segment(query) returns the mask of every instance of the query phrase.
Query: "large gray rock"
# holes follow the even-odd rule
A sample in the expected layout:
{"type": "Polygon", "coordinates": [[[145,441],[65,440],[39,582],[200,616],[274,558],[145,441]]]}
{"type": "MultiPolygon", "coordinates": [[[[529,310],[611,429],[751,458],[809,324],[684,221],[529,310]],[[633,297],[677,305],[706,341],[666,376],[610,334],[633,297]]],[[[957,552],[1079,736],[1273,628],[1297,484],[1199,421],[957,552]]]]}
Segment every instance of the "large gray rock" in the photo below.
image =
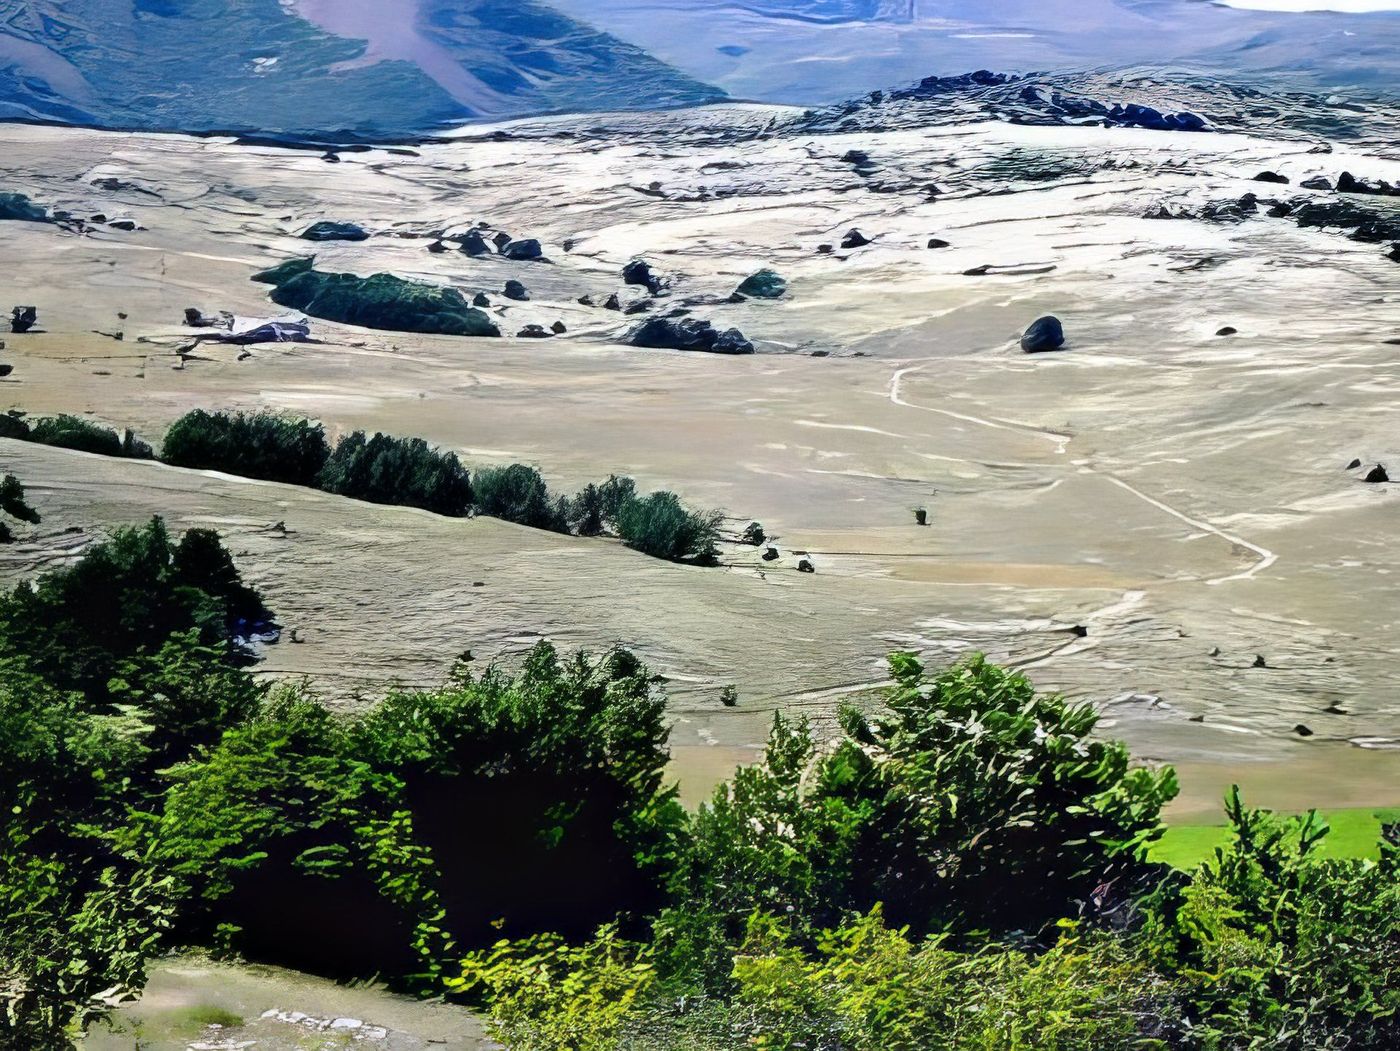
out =
{"type": "Polygon", "coordinates": [[[748,298],[773,299],[779,298],[787,292],[787,283],[775,270],[764,268],[751,275],[742,282],[736,290],[738,294],[748,298]]]}

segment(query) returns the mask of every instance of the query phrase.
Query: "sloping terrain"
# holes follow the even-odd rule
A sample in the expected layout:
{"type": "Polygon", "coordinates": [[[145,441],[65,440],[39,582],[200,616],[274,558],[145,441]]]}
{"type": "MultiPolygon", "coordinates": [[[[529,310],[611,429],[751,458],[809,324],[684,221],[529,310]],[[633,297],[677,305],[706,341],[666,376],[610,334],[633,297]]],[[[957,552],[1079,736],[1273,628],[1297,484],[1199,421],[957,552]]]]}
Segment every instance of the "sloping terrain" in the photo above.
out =
{"type": "Polygon", "coordinates": [[[110,127],[356,136],[421,135],[464,120],[553,110],[664,106],[716,98],[719,94],[626,44],[533,0],[399,0],[389,3],[251,0],[0,0],[0,118],[78,122],[110,127]]]}
{"type": "Polygon", "coordinates": [[[152,440],[191,407],[273,409],[319,417],[335,434],[359,427],[424,437],[455,450],[469,466],[533,462],[564,492],[617,471],[769,529],[782,557],[728,545],[723,570],[670,566],[618,547],[481,520],[445,520],[308,492],[5,443],[5,462],[30,486],[46,526],[2,554],[8,580],[65,557],[104,527],[157,514],[230,532],[241,564],[303,641],[270,650],[268,672],[310,676],[331,701],[349,704],[387,680],[434,683],[461,649],[509,657],[543,632],[564,645],[629,643],[671,681],[677,762],[688,785],[720,777],[760,739],[775,707],[825,718],[884,679],[883,654],[909,646],[939,665],[973,648],[1034,671],[1037,682],[1097,702],[1140,755],[1220,767],[1316,772],[1322,806],[1394,779],[1400,724],[1395,702],[1394,485],[1366,484],[1348,462],[1400,464],[1392,425],[1400,304],[1389,246],[1269,213],[1292,202],[1400,213],[1397,198],[1303,188],[1304,179],[1400,180],[1380,133],[1387,111],[1342,112],[1347,138],[1315,135],[1337,111],[1323,100],[1219,95],[1211,126],[1247,127],[1253,109],[1288,110],[1291,122],[1259,117],[1266,135],[1084,126],[1054,112],[1054,96],[1201,108],[1190,90],[1057,79],[902,97],[815,113],[755,106],[516,122],[416,148],[344,152],[336,165],[306,151],[209,139],[18,127],[0,129],[0,186],[83,220],[5,223],[11,301],[40,307],[36,331],[9,337],[0,408],[87,413],[152,440]],[[486,295],[500,339],[373,331],[313,320],[314,343],[186,350],[185,307],[249,316],[278,311],[252,273],[311,250],[325,272],[390,273],[486,295]],[[632,325],[675,313],[742,331],[759,353],[735,358],[624,346],[632,325]],[[1016,342],[1029,321],[1050,312],[1064,320],[1070,349],[1055,355],[1023,355],[1016,342]],[[478,224],[543,246],[539,260],[458,251],[478,224]],[[783,298],[734,302],[729,293],[761,267],[786,279],[783,298]],[[359,223],[367,239],[311,244],[298,235],[319,220],[359,223]],[[641,256],[670,284],[655,296],[622,280],[623,266],[641,256]],[[1019,118],[1046,126],[983,119],[1014,102],[1019,118]],[[507,280],[527,286],[529,301],[502,297],[507,280]],[[716,700],[727,683],[740,688],[737,708],[716,700]],[[797,572],[797,551],[809,552],[816,574],[797,572]],[[92,221],[125,216],[135,230],[92,221]]]}
{"type": "Polygon", "coordinates": [[[1252,10],[1199,0],[715,0],[551,0],[560,10],[597,25],[737,97],[806,105],[828,102],[932,74],[953,74],[979,67],[1026,71],[1140,66],[1273,75],[1316,84],[1390,90],[1400,79],[1400,10],[1366,13],[1252,10]]]}

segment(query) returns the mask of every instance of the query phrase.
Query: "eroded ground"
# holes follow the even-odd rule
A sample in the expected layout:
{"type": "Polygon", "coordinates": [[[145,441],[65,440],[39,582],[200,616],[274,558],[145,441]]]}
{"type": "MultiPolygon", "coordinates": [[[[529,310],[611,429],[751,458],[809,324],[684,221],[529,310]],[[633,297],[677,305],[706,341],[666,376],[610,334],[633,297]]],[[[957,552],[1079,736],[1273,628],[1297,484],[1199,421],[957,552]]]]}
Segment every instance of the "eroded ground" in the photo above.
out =
{"type": "Polygon", "coordinates": [[[267,673],[309,677],[334,705],[353,705],[387,681],[433,684],[463,648],[483,659],[517,652],[542,634],[565,646],[628,643],[671,679],[678,774],[691,799],[753,752],[775,707],[825,716],[882,682],[885,651],[912,647],[940,664],[974,648],[1027,669],[1041,685],[1093,700],[1140,754],[1197,770],[1182,806],[1196,814],[1232,778],[1287,806],[1301,782],[1317,805],[1400,803],[1400,702],[1396,695],[1396,492],[1343,470],[1351,458],[1400,464],[1393,409],[1399,390],[1400,269],[1373,246],[1264,216],[1236,224],[1142,219],[1147,211],[1255,193],[1290,197],[1310,174],[1397,179],[1400,164],[1371,155],[1240,136],[992,125],[834,135],[792,133],[784,110],[728,106],[693,115],[540,122],[409,151],[346,153],[330,165],[318,153],[194,139],[16,127],[0,128],[0,186],[82,215],[130,216],[146,229],[128,232],[0,223],[7,264],[0,295],[39,306],[43,332],[6,338],[15,374],[0,383],[0,408],[82,412],[153,439],[190,407],[284,409],[321,418],[334,433],[359,427],[426,436],[477,464],[530,461],[565,491],[617,471],[769,528],[785,557],[764,567],[752,549],[728,548],[724,570],[672,567],[605,542],[555,536],[484,519],[455,521],[277,486],[2,442],[0,454],[46,516],[39,534],[0,552],[7,580],[71,555],[105,527],[162,512],[176,525],[216,524],[230,536],[241,566],[299,638],[268,649],[267,673]],[[320,344],[211,349],[181,360],[183,308],[274,313],[252,271],[313,249],[321,269],[386,270],[490,293],[503,332],[563,320],[569,333],[549,340],[430,338],[313,322],[320,344]],[[575,301],[622,289],[620,267],[640,254],[674,279],[657,312],[682,306],[751,337],[760,353],[740,358],[625,348],[618,339],[636,319],[575,301]],[[435,237],[479,222],[543,242],[548,263],[427,252],[435,237]],[[1065,320],[1070,350],[1027,357],[1015,344],[1028,321],[1050,311],[1065,320]],[[781,271],[791,290],[780,302],[715,303],[761,265],[781,271]],[[309,245],[294,235],[321,218],[361,222],[376,235],[358,244],[309,245]],[[516,305],[496,295],[509,276],[526,282],[533,299],[516,305]],[[874,242],[819,254],[855,226],[874,242]],[[1291,188],[1249,181],[1266,168],[1292,178],[1291,188]],[[818,573],[797,574],[792,550],[811,551],[818,573]],[[721,708],[717,691],[736,683],[740,706],[721,708]],[[865,172],[843,158],[852,149],[870,154],[865,172]]]}

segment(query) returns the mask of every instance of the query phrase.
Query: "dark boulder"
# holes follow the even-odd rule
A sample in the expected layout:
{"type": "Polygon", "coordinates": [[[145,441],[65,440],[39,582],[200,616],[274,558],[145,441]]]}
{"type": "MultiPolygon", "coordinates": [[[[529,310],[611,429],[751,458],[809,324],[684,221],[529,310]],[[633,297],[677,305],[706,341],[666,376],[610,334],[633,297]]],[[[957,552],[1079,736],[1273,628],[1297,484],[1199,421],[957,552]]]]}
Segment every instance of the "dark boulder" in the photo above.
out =
{"type": "Polygon", "coordinates": [[[746,278],[736,289],[736,294],[747,298],[776,299],[784,295],[787,290],[787,282],[773,269],[763,268],[746,278]]]}
{"type": "Polygon", "coordinates": [[[370,235],[358,224],[329,221],[321,221],[314,224],[300,235],[302,239],[315,242],[348,241],[357,242],[367,240],[370,235]]]}
{"type": "Polygon", "coordinates": [[[1053,316],[1045,316],[1036,320],[1025,330],[1020,342],[1022,350],[1027,353],[1041,353],[1060,349],[1066,343],[1062,324],[1059,319],[1053,316]]]}
{"type": "Polygon", "coordinates": [[[652,299],[643,297],[630,303],[626,307],[622,308],[624,315],[635,315],[645,313],[652,309],[655,304],[652,299]]]}
{"type": "Polygon", "coordinates": [[[1237,329],[1232,326],[1224,326],[1217,330],[1216,335],[1218,337],[1222,337],[1231,336],[1237,334],[1237,329]]]}
{"type": "Polygon", "coordinates": [[[1355,177],[1349,172],[1343,172],[1338,178],[1336,189],[1342,193],[1381,196],[1400,196],[1400,186],[1393,185],[1382,180],[1375,183],[1371,183],[1355,177]]]}
{"type": "Polygon", "coordinates": [[[755,352],[752,344],[736,329],[718,330],[708,321],[689,318],[651,318],[627,333],[626,342],[632,346],[652,348],[707,352],[725,354],[749,354],[755,352]]]}
{"type": "Polygon", "coordinates": [[[492,241],[496,246],[498,250],[502,250],[513,240],[510,235],[504,232],[499,232],[493,236],[492,241]]]}
{"type": "Polygon", "coordinates": [[[428,251],[435,254],[440,254],[448,251],[447,245],[441,240],[435,240],[426,247],[428,251]]]}
{"type": "Polygon", "coordinates": [[[552,332],[555,334],[564,334],[567,330],[565,324],[561,321],[556,320],[550,327],[552,332]]]}
{"type": "Polygon", "coordinates": [[[865,236],[862,232],[854,228],[847,232],[841,242],[842,249],[852,249],[864,246],[872,243],[872,239],[865,236]]]}
{"type": "Polygon", "coordinates": [[[950,247],[950,242],[939,238],[930,238],[927,243],[927,249],[938,249],[950,247]]]}
{"type": "Polygon", "coordinates": [[[1289,185],[1290,180],[1286,177],[1278,173],[1271,171],[1264,171],[1254,176],[1253,181],[1265,183],[1289,185]]]}
{"type": "Polygon", "coordinates": [[[622,276],[625,284],[645,287],[653,295],[659,295],[665,284],[661,278],[653,272],[646,261],[639,259],[634,259],[623,267],[622,276]]]}
{"type": "Polygon", "coordinates": [[[46,209],[35,204],[24,194],[9,192],[0,192],[0,220],[46,223],[51,221],[46,209]]]}
{"type": "Polygon", "coordinates": [[[833,252],[833,245],[826,243],[819,244],[816,250],[818,254],[829,254],[833,252]]]}
{"type": "Polygon", "coordinates": [[[1353,458],[1347,466],[1346,470],[1354,470],[1359,469],[1362,465],[1362,461],[1358,458],[1353,458]]]}
{"type": "Polygon", "coordinates": [[[815,573],[815,568],[813,563],[808,557],[803,557],[799,559],[796,567],[799,572],[808,573],[815,573]]]}
{"type": "Polygon", "coordinates": [[[10,323],[12,333],[21,334],[29,332],[37,322],[37,308],[33,306],[15,306],[12,310],[10,323]]]}
{"type": "Polygon", "coordinates": [[[492,304],[489,298],[484,292],[478,292],[473,296],[472,305],[476,307],[488,307],[492,304]]]}
{"type": "Polygon", "coordinates": [[[542,326],[538,324],[529,324],[517,333],[517,338],[550,338],[551,333],[542,326]]]}
{"type": "Polygon", "coordinates": [[[505,282],[502,294],[509,299],[517,301],[527,301],[531,298],[530,294],[521,281],[512,279],[505,282]]]}
{"type": "Polygon", "coordinates": [[[141,229],[135,220],[122,218],[109,221],[106,225],[111,229],[120,230],[126,232],[132,232],[141,229]]]}
{"type": "Polygon", "coordinates": [[[775,546],[769,545],[765,549],[761,557],[764,562],[771,562],[777,560],[780,556],[780,552],[775,546]]]}
{"type": "Polygon", "coordinates": [[[472,257],[478,257],[492,254],[492,247],[478,230],[471,230],[463,237],[460,250],[465,254],[472,257]]]}
{"type": "Polygon", "coordinates": [[[1333,189],[1331,181],[1324,176],[1318,175],[1304,180],[1299,183],[1300,187],[1305,189],[1325,191],[1329,191],[1333,189]]]}
{"type": "Polygon", "coordinates": [[[1374,484],[1388,483],[1390,479],[1387,471],[1383,465],[1378,463],[1366,474],[1363,480],[1367,483],[1374,484]]]}
{"type": "Polygon", "coordinates": [[[539,241],[533,238],[509,242],[501,251],[501,255],[506,258],[518,261],[529,261],[541,259],[543,255],[541,246],[539,241]]]}
{"type": "Polygon", "coordinates": [[[617,293],[610,293],[602,305],[604,309],[616,311],[621,311],[621,304],[617,293]]]}

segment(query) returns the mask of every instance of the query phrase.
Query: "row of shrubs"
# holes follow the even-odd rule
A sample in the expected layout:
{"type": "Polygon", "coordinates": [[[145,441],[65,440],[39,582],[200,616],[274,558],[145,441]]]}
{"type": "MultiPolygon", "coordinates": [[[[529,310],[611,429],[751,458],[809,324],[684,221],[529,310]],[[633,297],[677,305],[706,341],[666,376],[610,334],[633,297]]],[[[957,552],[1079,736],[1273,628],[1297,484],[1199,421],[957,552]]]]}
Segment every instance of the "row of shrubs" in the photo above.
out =
{"type": "Polygon", "coordinates": [[[102,455],[140,459],[153,459],[154,453],[150,446],[128,429],[119,434],[115,430],[82,418],[67,414],[41,418],[32,424],[21,415],[14,413],[0,414],[0,438],[8,438],[102,455]]]}
{"type": "MultiPolygon", "coordinates": [[[[468,471],[453,452],[439,450],[423,440],[354,431],[332,445],[320,423],[265,413],[230,413],[195,410],[177,419],[165,433],[160,459],[172,465],[310,487],[370,502],[419,508],[450,517],[478,513],[535,528],[584,536],[614,535],[638,551],[667,560],[707,565],[717,561],[720,513],[687,509],[673,492],[638,493],[633,479],[613,476],[601,484],[591,484],[572,497],[552,493],[537,468],[521,464],[468,471]]],[[[151,448],[127,430],[124,434],[67,414],[30,423],[18,415],[0,415],[0,436],[99,454],[151,459],[151,448]]]]}
{"type": "Polygon", "coordinates": [[[686,509],[673,493],[662,491],[639,497],[633,479],[612,477],[600,485],[591,484],[572,498],[552,493],[537,468],[521,464],[480,469],[470,474],[453,453],[437,450],[421,439],[352,432],[332,447],[321,424],[264,413],[227,413],[196,410],[174,422],[164,437],[162,457],[167,463],[307,486],[374,502],[418,507],[444,515],[461,516],[473,512],[535,528],[587,536],[614,533],[630,546],[655,557],[701,564],[714,563],[720,515],[686,509]]]}
{"type": "Polygon", "coordinates": [[[1400,1045],[1400,854],[1394,829],[1376,861],[1326,859],[1318,849],[1327,829],[1315,816],[1286,821],[1227,800],[1233,840],[1190,873],[1145,860],[1177,785],[1172,771],[1137,767],[1124,746],[1096,735],[1096,715],[979,658],[934,673],[908,653],[890,657],[893,685],[877,711],[844,710],[836,741],[820,745],[804,723],[776,717],[766,753],[687,815],[668,782],[665,702],[648,670],[629,652],[564,657],[542,642],[514,673],[459,664],[442,690],[392,692],[367,712],[339,718],[296,688],[271,689],[244,671],[234,625],[263,606],[213,534],[195,530],[176,541],[158,521],[94,547],[80,561],[0,598],[0,1046],[61,1048],[116,995],[140,989],[146,961],[167,946],[197,944],[344,978],[378,973],[406,987],[479,1005],[512,1051],[923,1051],[1163,1051],[1388,1051],[1400,1045]]]}

